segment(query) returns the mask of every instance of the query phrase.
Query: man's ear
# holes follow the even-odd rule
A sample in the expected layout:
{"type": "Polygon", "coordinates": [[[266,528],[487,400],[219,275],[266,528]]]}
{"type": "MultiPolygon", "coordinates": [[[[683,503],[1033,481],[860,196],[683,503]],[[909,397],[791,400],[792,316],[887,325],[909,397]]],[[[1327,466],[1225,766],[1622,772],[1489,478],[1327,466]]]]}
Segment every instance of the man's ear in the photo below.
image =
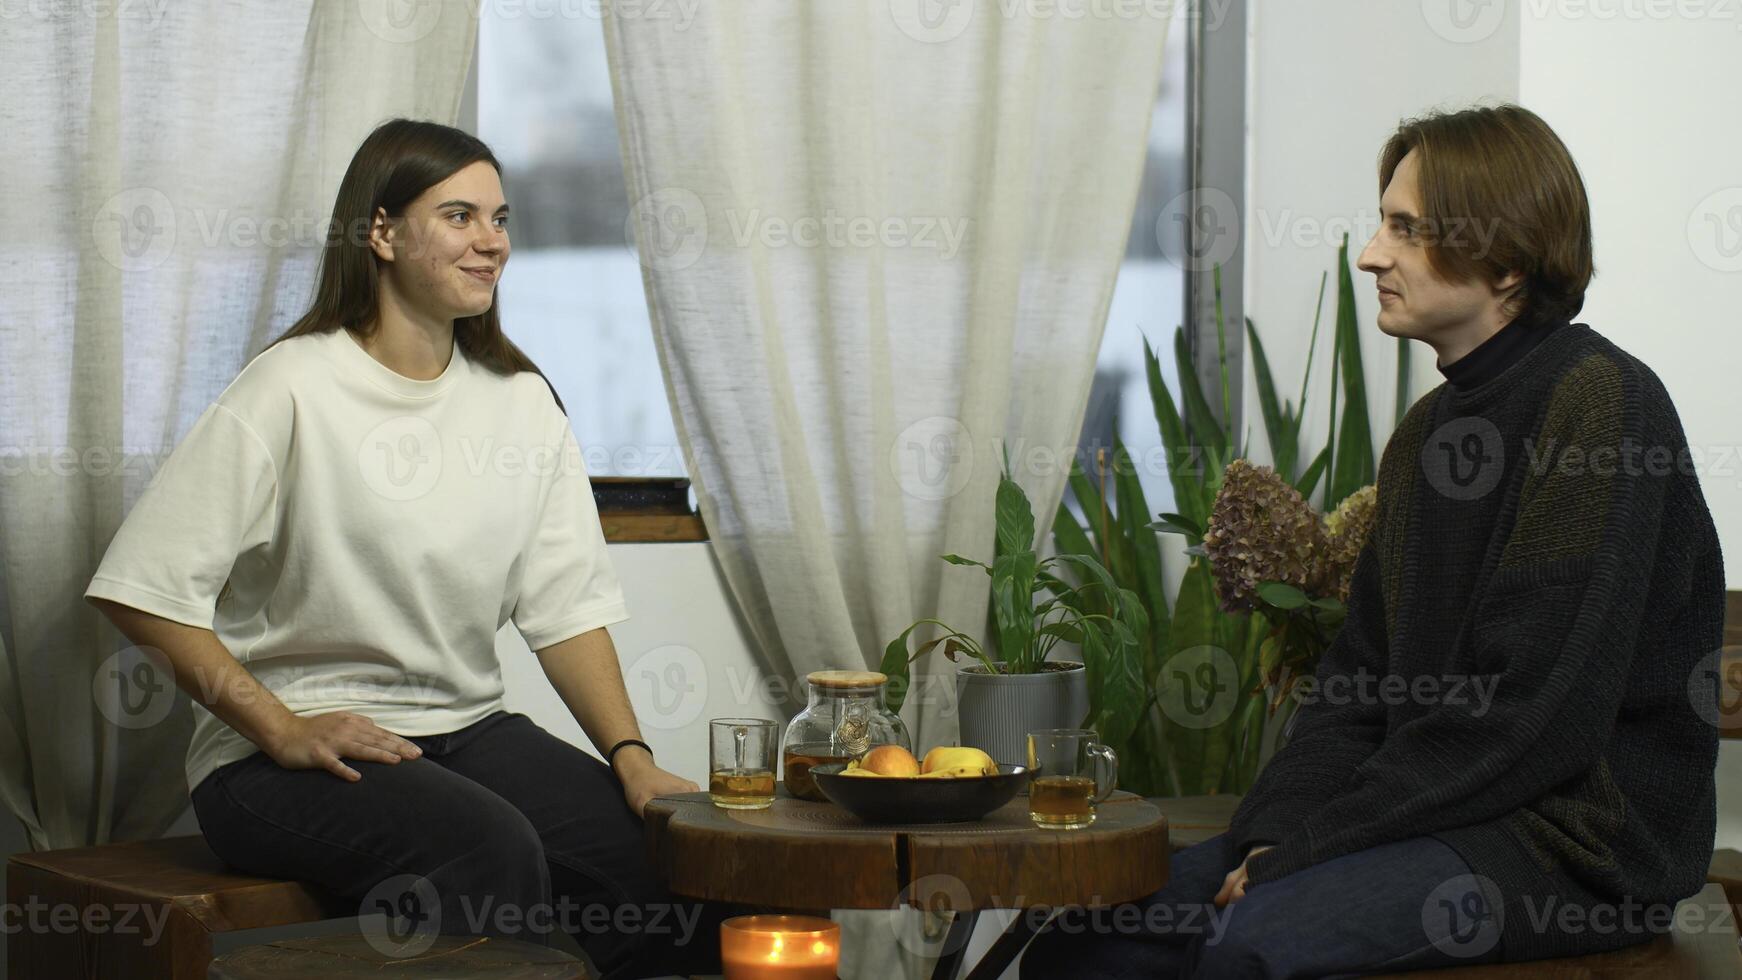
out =
{"type": "Polygon", "coordinates": [[[1495,282],[1493,287],[1495,294],[1501,298],[1501,309],[1509,317],[1515,317],[1521,310],[1526,276],[1515,270],[1509,270],[1495,282]]]}
{"type": "Polygon", "coordinates": [[[369,234],[370,248],[379,259],[390,262],[394,260],[394,244],[389,234],[391,226],[384,208],[378,207],[372,219],[369,234]]]}

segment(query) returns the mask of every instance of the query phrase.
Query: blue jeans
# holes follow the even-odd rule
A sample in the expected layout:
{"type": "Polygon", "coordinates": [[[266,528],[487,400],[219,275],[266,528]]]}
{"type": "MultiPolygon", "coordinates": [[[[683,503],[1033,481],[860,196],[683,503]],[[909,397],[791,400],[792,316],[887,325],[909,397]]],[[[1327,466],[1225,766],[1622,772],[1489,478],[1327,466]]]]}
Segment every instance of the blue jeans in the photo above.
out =
{"type": "Polygon", "coordinates": [[[1485,896],[1473,892],[1472,870],[1451,848],[1431,837],[1419,837],[1347,855],[1248,889],[1240,899],[1221,909],[1212,902],[1226,875],[1241,863],[1227,834],[1172,854],[1169,881],[1163,888],[1135,903],[1102,910],[1067,909],[1027,947],[1020,964],[1022,980],[1125,980],[1129,978],[1312,978],[1501,962],[1502,952],[1497,924],[1479,915],[1485,896]],[[1458,915],[1476,909],[1476,919],[1458,915]]]}
{"type": "Polygon", "coordinates": [[[719,921],[737,910],[712,903],[679,902],[664,889],[648,859],[641,822],[630,809],[613,771],[592,756],[544,731],[523,714],[498,711],[455,733],[408,737],[425,754],[393,764],[346,759],[363,778],[353,784],[321,769],[288,770],[261,752],[218,768],[192,791],[195,812],[209,846],[225,862],[248,873],[313,882],[358,904],[359,918],[390,908],[400,915],[395,933],[385,937],[395,952],[420,935],[490,935],[547,945],[555,928],[568,932],[606,978],[719,972],[719,921]]]}

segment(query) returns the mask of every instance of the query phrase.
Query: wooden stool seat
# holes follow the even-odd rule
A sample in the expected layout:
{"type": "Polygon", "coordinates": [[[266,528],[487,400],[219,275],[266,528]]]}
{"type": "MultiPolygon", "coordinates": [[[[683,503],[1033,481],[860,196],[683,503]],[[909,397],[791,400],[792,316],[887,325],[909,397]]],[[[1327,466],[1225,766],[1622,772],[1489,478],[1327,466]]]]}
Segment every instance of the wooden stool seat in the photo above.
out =
{"type": "Polygon", "coordinates": [[[1707,881],[1719,884],[1723,889],[1733,909],[1742,911],[1742,851],[1730,848],[1721,848],[1714,851],[1708,874],[1707,881]]]}
{"type": "Polygon", "coordinates": [[[392,978],[396,980],[470,978],[481,980],[588,980],[590,973],[579,960],[560,950],[519,941],[495,938],[436,937],[431,945],[414,955],[396,956],[375,947],[361,933],[281,941],[235,950],[211,961],[210,980],[302,980],[313,977],[341,980],[349,978],[392,978]]]}
{"type": "Polygon", "coordinates": [[[225,866],[199,834],[162,839],[14,854],[8,859],[7,900],[23,910],[30,901],[47,910],[66,909],[81,925],[76,928],[54,927],[53,911],[42,911],[45,928],[33,928],[27,914],[8,938],[8,975],[15,977],[167,978],[171,980],[204,980],[212,955],[212,935],[223,932],[298,924],[357,915],[357,906],[306,884],[244,874],[225,866]]]}

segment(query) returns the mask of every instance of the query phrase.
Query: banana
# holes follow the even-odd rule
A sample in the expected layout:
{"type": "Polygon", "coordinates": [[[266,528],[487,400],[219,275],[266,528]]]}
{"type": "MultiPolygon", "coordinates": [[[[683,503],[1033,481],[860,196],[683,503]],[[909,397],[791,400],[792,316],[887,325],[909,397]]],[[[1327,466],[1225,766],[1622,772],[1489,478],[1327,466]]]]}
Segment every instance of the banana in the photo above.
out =
{"type": "Polygon", "coordinates": [[[917,778],[970,778],[996,774],[996,768],[989,768],[977,765],[965,764],[923,773],[917,778]]]}

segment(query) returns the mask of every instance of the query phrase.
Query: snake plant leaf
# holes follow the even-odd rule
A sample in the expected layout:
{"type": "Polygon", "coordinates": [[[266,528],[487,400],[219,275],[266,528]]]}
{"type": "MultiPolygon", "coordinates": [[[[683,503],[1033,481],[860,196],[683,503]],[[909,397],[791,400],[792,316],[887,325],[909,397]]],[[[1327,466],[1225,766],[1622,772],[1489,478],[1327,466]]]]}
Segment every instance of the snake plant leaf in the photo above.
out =
{"type": "Polygon", "coordinates": [[[1346,497],[1374,480],[1375,463],[1369,419],[1353,283],[1348,263],[1348,237],[1345,233],[1339,252],[1339,291],[1336,326],[1342,379],[1346,401],[1331,466],[1331,478],[1327,488],[1325,511],[1330,512],[1346,497]]]}
{"type": "Polygon", "coordinates": [[[1292,480],[1298,448],[1298,427],[1290,427],[1291,415],[1279,401],[1272,372],[1261,341],[1250,318],[1246,318],[1247,335],[1253,358],[1254,372],[1264,426],[1274,462],[1273,468],[1286,480],[1292,480]]]}

